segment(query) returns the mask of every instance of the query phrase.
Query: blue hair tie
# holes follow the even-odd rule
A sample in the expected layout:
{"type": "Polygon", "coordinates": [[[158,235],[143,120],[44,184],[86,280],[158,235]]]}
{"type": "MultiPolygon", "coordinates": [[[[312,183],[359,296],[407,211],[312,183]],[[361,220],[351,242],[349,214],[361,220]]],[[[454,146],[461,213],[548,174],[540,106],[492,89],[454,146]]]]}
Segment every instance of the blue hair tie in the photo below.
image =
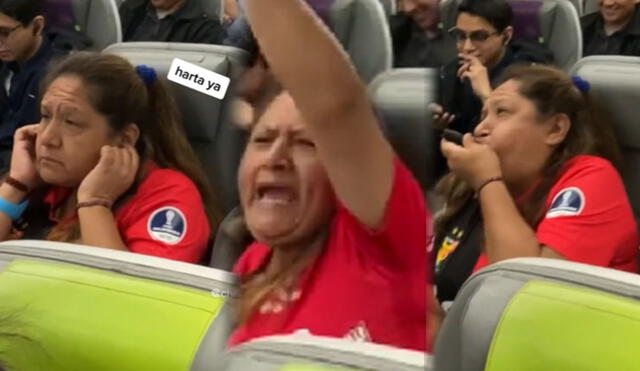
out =
{"type": "Polygon", "coordinates": [[[591,87],[590,83],[579,76],[575,75],[574,74],[571,78],[574,85],[580,92],[585,93],[589,92],[591,87]]]}
{"type": "Polygon", "coordinates": [[[157,74],[155,70],[155,69],[146,65],[140,65],[136,66],[136,68],[137,73],[147,86],[152,85],[157,81],[157,74]]]}

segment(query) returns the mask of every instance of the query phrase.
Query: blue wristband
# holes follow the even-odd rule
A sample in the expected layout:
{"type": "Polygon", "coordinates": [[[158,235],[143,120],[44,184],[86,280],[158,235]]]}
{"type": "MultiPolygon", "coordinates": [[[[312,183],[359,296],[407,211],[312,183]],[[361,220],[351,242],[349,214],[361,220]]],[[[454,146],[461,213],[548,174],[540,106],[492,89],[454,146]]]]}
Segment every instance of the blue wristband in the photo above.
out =
{"type": "Polygon", "coordinates": [[[1,197],[0,198],[0,212],[5,214],[13,221],[19,219],[28,206],[29,202],[28,200],[23,201],[23,202],[17,205],[10,202],[1,197]]]}

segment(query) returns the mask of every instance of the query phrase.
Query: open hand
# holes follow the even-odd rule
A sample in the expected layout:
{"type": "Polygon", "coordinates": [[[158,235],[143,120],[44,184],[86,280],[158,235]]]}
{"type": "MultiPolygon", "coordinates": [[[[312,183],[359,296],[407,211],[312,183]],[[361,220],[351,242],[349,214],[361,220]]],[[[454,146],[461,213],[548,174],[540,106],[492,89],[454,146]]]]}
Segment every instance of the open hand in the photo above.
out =
{"type": "Polygon", "coordinates": [[[464,179],[475,189],[479,187],[488,179],[502,175],[502,173],[499,159],[496,153],[490,146],[476,142],[471,134],[465,134],[463,138],[463,146],[444,140],[441,141],[441,148],[443,155],[447,158],[447,162],[451,171],[464,179]]]}
{"type": "Polygon", "coordinates": [[[124,193],[130,188],[136,177],[139,167],[139,157],[134,147],[128,145],[124,147],[103,146],[101,150],[101,156],[99,161],[92,171],[89,172],[82,182],[78,190],[78,202],[104,201],[112,204],[124,193]]]}
{"type": "Polygon", "coordinates": [[[461,79],[468,79],[470,82],[474,92],[482,101],[487,99],[492,90],[487,69],[480,61],[478,58],[472,55],[464,54],[460,54],[459,56],[461,60],[461,65],[458,71],[458,77],[461,79]]]}
{"type": "Polygon", "coordinates": [[[9,176],[24,184],[31,190],[37,188],[42,182],[39,176],[36,168],[35,151],[35,144],[36,138],[40,130],[40,124],[31,124],[23,127],[17,130],[14,136],[14,141],[11,159],[11,164],[9,176]]]}
{"type": "Polygon", "coordinates": [[[433,115],[434,125],[436,128],[443,129],[445,128],[455,120],[455,115],[447,112],[444,112],[444,108],[440,105],[435,103],[433,103],[428,106],[433,115]]]}

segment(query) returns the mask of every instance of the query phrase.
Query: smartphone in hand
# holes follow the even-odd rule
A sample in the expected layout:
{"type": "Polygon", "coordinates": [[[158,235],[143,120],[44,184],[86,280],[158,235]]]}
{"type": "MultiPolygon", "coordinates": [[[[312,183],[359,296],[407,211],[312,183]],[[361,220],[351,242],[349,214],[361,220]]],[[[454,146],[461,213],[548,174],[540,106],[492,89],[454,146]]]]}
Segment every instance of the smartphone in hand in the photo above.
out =
{"type": "Polygon", "coordinates": [[[443,133],[442,138],[450,142],[457,143],[455,144],[462,145],[463,138],[463,134],[457,131],[449,129],[444,129],[443,133]]]}

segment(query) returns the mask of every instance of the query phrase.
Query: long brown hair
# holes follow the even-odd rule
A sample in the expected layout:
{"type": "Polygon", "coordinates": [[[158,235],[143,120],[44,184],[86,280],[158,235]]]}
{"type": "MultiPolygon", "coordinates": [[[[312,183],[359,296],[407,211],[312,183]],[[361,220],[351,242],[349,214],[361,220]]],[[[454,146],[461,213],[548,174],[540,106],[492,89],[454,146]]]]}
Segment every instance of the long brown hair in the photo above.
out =
{"type": "MultiPolygon", "coordinates": [[[[105,116],[110,127],[115,132],[122,130],[131,123],[135,123],[140,131],[140,137],[136,145],[136,149],[141,159],[141,164],[150,159],[162,168],[171,168],[181,172],[194,182],[202,198],[211,230],[215,230],[220,220],[220,211],[208,180],[204,173],[196,156],[186,137],[177,105],[168,92],[164,83],[158,79],[151,83],[145,83],[134,67],[125,59],[119,56],[84,52],[72,55],[53,67],[43,81],[43,92],[60,76],[75,76],[81,79],[89,94],[89,100],[96,111],[105,116]]],[[[76,241],[80,236],[79,225],[77,221],[61,224],[53,228],[46,239],[58,241],[76,241]]],[[[142,179],[144,170],[141,166],[133,186],[116,202],[115,207],[121,206],[124,200],[132,195],[142,179]]]]}
{"type": "MultiPolygon", "coordinates": [[[[328,226],[322,226],[317,233],[299,247],[288,249],[272,248],[269,257],[266,262],[255,271],[241,278],[240,296],[237,302],[236,311],[237,318],[240,324],[246,323],[262,304],[278,292],[287,296],[291,294],[299,283],[305,270],[310,267],[321,252],[327,237],[328,226]],[[280,270],[269,269],[280,254],[286,254],[287,264],[280,270]]],[[[273,102],[280,94],[284,93],[282,86],[278,83],[268,69],[264,61],[258,60],[253,69],[240,84],[241,88],[239,98],[250,104],[253,109],[253,119],[249,127],[242,128],[251,131],[273,102]]],[[[241,216],[232,224],[236,226],[241,222],[247,228],[244,218],[241,216]]]]}
{"type": "MultiPolygon", "coordinates": [[[[544,119],[557,114],[566,114],[571,122],[570,128],[563,142],[556,147],[547,160],[539,183],[531,194],[518,208],[526,222],[535,229],[542,218],[547,197],[567,161],[578,155],[592,155],[602,157],[610,161],[615,167],[619,164],[621,156],[611,126],[604,120],[602,111],[591,98],[587,91],[583,92],[576,87],[571,77],[554,67],[542,66],[514,66],[507,69],[501,77],[501,84],[513,79],[519,83],[519,93],[534,103],[540,118],[544,119]]],[[[474,195],[474,190],[464,181],[452,173],[442,179],[436,187],[436,191],[446,199],[446,206],[436,219],[436,233],[441,236],[445,231],[447,224],[474,195]]]]}

